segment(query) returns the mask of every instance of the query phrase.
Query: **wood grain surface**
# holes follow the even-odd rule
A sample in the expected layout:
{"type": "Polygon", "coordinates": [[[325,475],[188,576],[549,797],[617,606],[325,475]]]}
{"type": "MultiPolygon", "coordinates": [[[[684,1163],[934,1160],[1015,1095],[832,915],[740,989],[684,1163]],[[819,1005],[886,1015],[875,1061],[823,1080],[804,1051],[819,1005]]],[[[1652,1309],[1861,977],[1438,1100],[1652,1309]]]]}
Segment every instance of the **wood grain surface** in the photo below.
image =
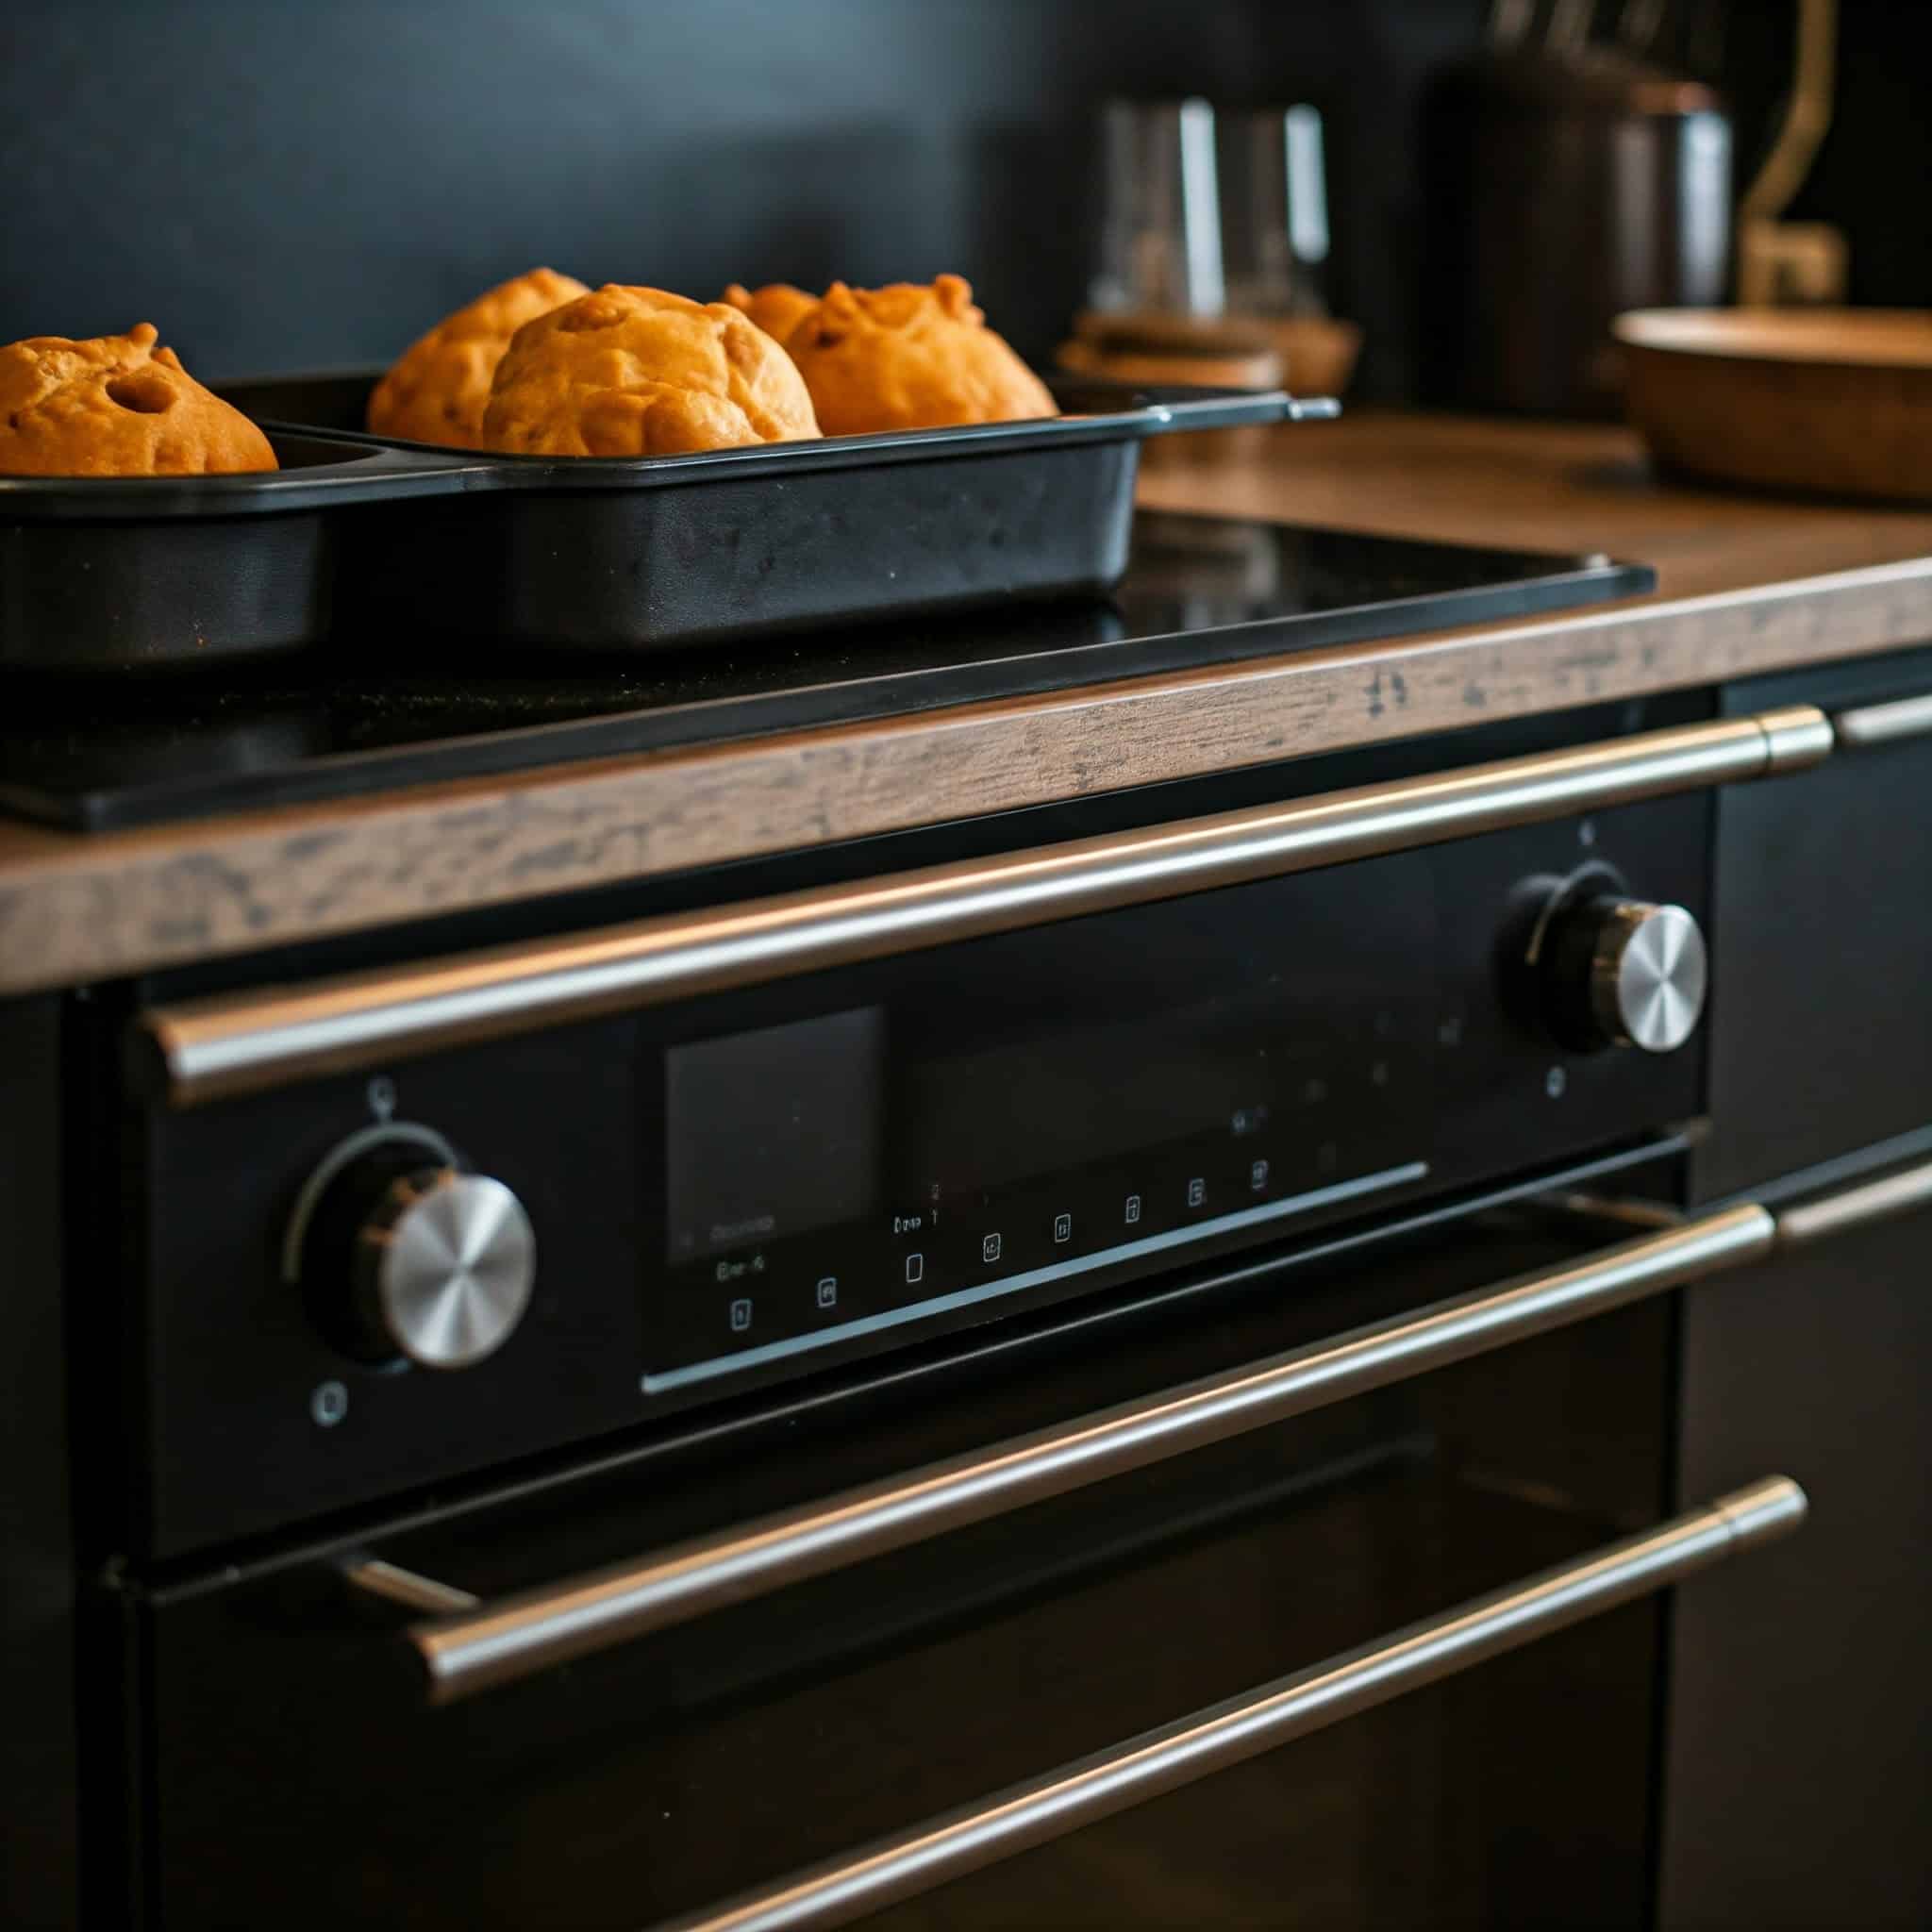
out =
{"type": "Polygon", "coordinates": [[[1282,431],[1265,461],[1164,472],[1144,490],[1149,502],[1391,532],[1570,551],[1598,549],[1657,565],[1659,594],[1572,614],[1325,650],[816,731],[134,832],[87,836],[0,824],[0,992],[107,978],[132,971],[1069,797],[1932,641],[1932,513],[1796,504],[1659,486],[1643,470],[1633,437],[1614,429],[1367,415],[1337,425],[1282,431]]]}
{"type": "MultiPolygon", "coordinates": [[[[1728,591],[1932,555],[1932,506],[1908,508],[1768,495],[1660,479],[1648,467],[1639,437],[1623,427],[1362,412],[1330,425],[1277,431],[1275,452],[1267,463],[1166,473],[1142,490],[1148,503],[1460,541],[1557,550],[1598,550],[1656,565],[1663,600],[1728,591]]],[[[1911,642],[1932,638],[1922,617],[1920,634],[1911,642]]]]}

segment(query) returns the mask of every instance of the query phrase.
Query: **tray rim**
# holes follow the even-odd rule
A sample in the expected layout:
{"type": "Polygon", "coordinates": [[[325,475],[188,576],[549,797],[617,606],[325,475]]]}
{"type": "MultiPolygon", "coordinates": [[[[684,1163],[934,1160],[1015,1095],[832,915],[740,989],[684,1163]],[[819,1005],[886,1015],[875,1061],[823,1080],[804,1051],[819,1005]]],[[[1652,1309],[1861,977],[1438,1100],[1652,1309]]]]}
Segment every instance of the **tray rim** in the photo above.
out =
{"type": "Polygon", "coordinates": [[[299,441],[341,447],[341,458],[290,469],[180,476],[53,476],[0,475],[0,527],[44,523],[142,523],[185,520],[225,521],[235,518],[324,510],[337,506],[457,493],[472,486],[464,478],[471,466],[446,452],[422,456],[311,425],[266,421],[258,424],[274,441],[299,441]]]}
{"type": "MultiPolygon", "coordinates": [[[[763,444],[658,458],[562,458],[455,450],[270,414],[254,418],[269,435],[339,446],[348,453],[341,460],[291,470],[180,477],[57,477],[0,475],[0,523],[116,522],[249,516],[467,493],[593,493],[1022,452],[1144,439],[1177,432],[1331,420],[1341,413],[1334,398],[1299,398],[1283,390],[1253,391],[1207,386],[1146,386],[1062,377],[1051,385],[1059,395],[1122,396],[1123,407],[1043,418],[763,444]]],[[[212,386],[218,395],[259,386],[379,379],[381,369],[357,368],[233,380],[212,386]]]]}
{"type": "MultiPolygon", "coordinates": [[[[1118,399],[1117,408],[1070,409],[1059,416],[784,441],[657,458],[571,458],[500,452],[455,452],[444,446],[310,424],[298,416],[263,415],[263,426],[284,433],[307,433],[459,465],[477,475],[471,488],[497,491],[608,491],[724,479],[742,475],[787,475],[878,464],[1148,439],[1159,435],[1210,429],[1332,420],[1341,412],[1339,401],[1325,397],[1298,397],[1280,388],[1257,391],[1223,386],[1127,384],[1056,372],[1044,378],[1058,398],[1118,399]]],[[[266,386],[358,382],[373,387],[385,372],[373,366],[235,380],[216,386],[217,394],[266,386]]]]}

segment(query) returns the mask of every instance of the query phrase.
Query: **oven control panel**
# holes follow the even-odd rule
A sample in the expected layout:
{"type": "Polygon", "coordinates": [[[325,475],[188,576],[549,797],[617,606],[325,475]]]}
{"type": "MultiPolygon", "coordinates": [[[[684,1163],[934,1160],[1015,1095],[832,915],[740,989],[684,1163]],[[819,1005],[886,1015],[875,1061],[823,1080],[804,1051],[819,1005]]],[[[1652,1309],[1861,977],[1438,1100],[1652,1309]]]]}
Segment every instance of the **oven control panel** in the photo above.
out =
{"type": "Polygon", "coordinates": [[[1635,1142],[1700,1111],[1707,796],[1690,794],[838,969],[823,974],[448,1049],[369,1075],[335,1075],[146,1119],[145,1235],[154,1548],[163,1554],[641,1427],[1044,1307],[1319,1239],[1466,1190],[1635,1142]]]}

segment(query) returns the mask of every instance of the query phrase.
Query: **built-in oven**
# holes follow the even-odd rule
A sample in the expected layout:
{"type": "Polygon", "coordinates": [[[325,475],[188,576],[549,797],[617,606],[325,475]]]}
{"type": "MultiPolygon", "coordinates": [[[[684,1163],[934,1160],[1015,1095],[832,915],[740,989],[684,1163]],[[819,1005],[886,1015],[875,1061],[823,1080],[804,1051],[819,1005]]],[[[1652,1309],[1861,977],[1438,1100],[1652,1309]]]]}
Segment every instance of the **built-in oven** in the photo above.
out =
{"type": "Polygon", "coordinates": [[[1641,1922],[1654,1895],[1666,1602],[1676,1582],[1797,1526],[1806,1498],[1774,1466],[1685,1507],[1673,1493],[1676,1292],[1771,1252],[1777,1216],[1750,1198],[1685,1210],[1704,1098],[1712,788],[1808,767],[1832,747],[1824,717],[1801,706],[1569,741],[1394,774],[1244,803],[756,896],[267,986],[135,990],[119,1137],[125,1348],[92,1479],[107,1561],[94,1609],[124,1841],[90,1861],[102,1912],[163,1924],[814,1924],[1641,1922]]]}

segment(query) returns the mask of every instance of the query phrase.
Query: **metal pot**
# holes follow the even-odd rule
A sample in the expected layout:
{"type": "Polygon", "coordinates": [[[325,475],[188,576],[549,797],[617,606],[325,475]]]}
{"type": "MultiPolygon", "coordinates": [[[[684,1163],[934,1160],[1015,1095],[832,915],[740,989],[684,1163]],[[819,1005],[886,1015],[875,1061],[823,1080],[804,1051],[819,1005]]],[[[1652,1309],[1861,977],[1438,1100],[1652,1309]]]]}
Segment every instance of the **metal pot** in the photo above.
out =
{"type": "Polygon", "coordinates": [[[1720,304],[1725,293],[1730,229],[1731,124],[1711,89],[1606,48],[1491,52],[1441,76],[1428,102],[1423,348],[1425,389],[1433,399],[1478,407],[1562,414],[1615,414],[1621,390],[1609,322],[1624,309],[1720,304]]]}

